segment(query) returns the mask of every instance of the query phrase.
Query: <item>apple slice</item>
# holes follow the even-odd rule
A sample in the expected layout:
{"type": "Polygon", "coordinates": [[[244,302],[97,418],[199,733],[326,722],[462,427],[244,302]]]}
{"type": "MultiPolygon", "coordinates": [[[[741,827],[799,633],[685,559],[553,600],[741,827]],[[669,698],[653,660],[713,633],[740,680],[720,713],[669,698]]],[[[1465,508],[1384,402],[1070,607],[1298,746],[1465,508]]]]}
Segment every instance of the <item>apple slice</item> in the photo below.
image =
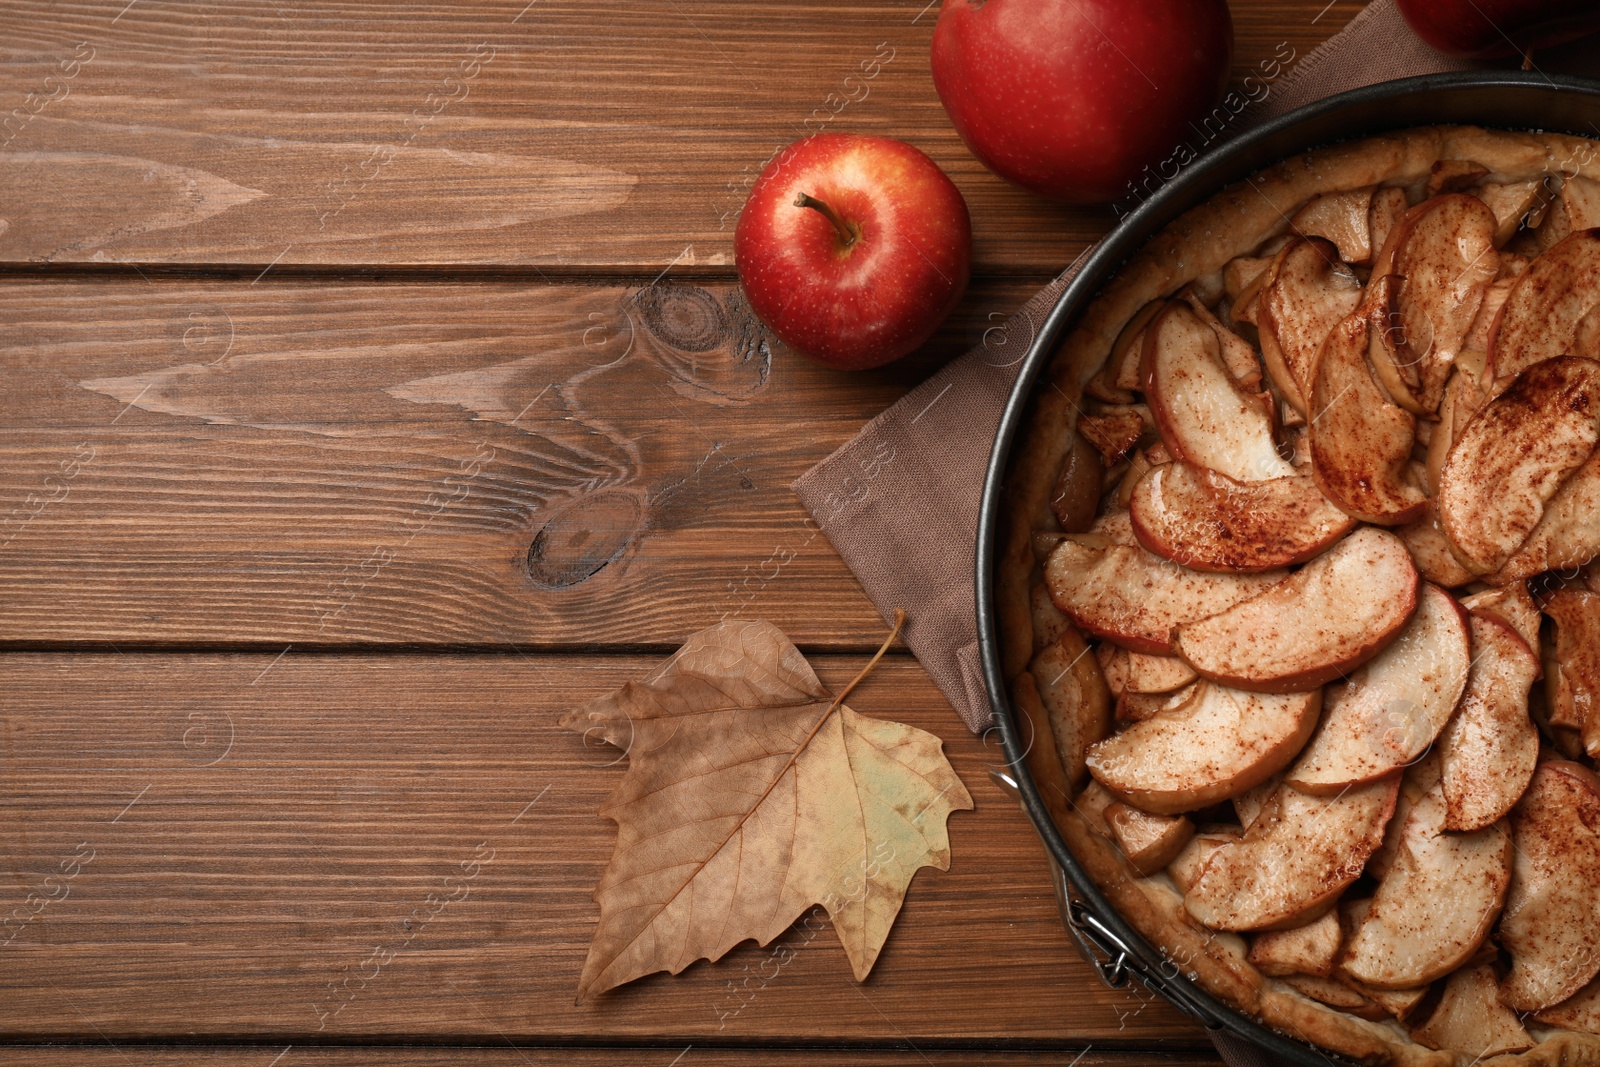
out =
{"type": "Polygon", "coordinates": [[[1515,234],[1528,214],[1538,203],[1543,184],[1542,178],[1506,183],[1486,183],[1470,191],[1489,207],[1496,219],[1495,241],[1496,247],[1503,247],[1515,234]]]}
{"type": "Polygon", "coordinates": [[[1308,975],[1289,975],[1280,980],[1303,995],[1324,1005],[1370,1021],[1377,1021],[1386,1017],[1387,1013],[1381,1006],[1348,984],[1334,979],[1308,975]]]}
{"type": "Polygon", "coordinates": [[[1512,288],[1489,335],[1489,367],[1497,387],[1502,387],[1523,371],[1537,363],[1562,355],[1600,356],[1600,351],[1580,351],[1577,343],[1580,324],[1600,302],[1600,229],[1576,231],[1536,258],[1512,288]]]}
{"type": "Polygon", "coordinates": [[[1456,437],[1472,414],[1489,400],[1493,381],[1489,369],[1489,351],[1492,333],[1501,311],[1520,278],[1531,264],[1530,260],[1510,252],[1501,253],[1501,275],[1488,287],[1456,360],[1457,376],[1466,376],[1472,386],[1470,392],[1457,395],[1458,407],[1464,399],[1472,405],[1465,415],[1457,417],[1456,437]]]}
{"type": "Polygon", "coordinates": [[[1285,577],[1281,571],[1249,575],[1204,574],[1185,569],[1137,546],[1114,542],[1114,529],[1098,546],[1069,539],[1061,542],[1045,561],[1045,579],[1054,603],[1080,627],[1132,650],[1158,654],[1171,653],[1173,629],[1189,621],[1205,618],[1272,587],[1285,577]]]}
{"type": "MultiPolygon", "coordinates": [[[[1340,898],[1333,912],[1338,918],[1343,938],[1347,941],[1364,919],[1372,904],[1371,897],[1344,896],[1340,898]]],[[[1395,812],[1391,815],[1386,828],[1386,834],[1398,835],[1397,823],[1403,823],[1407,815],[1401,808],[1405,795],[1404,780],[1402,784],[1395,812]]],[[[1370,873],[1373,860],[1369,859],[1366,872],[1370,873]]]]}
{"type": "Polygon", "coordinates": [[[1274,775],[1256,786],[1231,798],[1231,802],[1238,820],[1243,829],[1248,829],[1271,799],[1275,796],[1282,781],[1281,775],[1274,775]]]}
{"type": "MultiPolygon", "coordinates": [[[[1512,252],[1502,252],[1500,258],[1500,273],[1496,281],[1514,281],[1527,271],[1532,263],[1532,259],[1524,255],[1512,252]]],[[[1485,343],[1488,338],[1485,334],[1485,343]]]]}
{"type": "Polygon", "coordinates": [[[1380,989],[1360,983],[1341,974],[1338,979],[1377,1004],[1388,1014],[1403,1022],[1414,1013],[1429,992],[1429,987],[1392,990],[1380,989]]]}
{"type": "Polygon", "coordinates": [[[1146,331],[1142,367],[1145,396],[1166,445],[1175,458],[1191,461],[1240,481],[1253,481],[1292,475],[1295,471],[1277,452],[1270,412],[1257,398],[1238,387],[1223,361],[1217,334],[1184,303],[1172,302],[1152,320],[1146,331]]]}
{"type": "Polygon", "coordinates": [[[1413,989],[1451,972],[1469,960],[1487,936],[1501,908],[1511,876],[1513,845],[1506,828],[1498,825],[1469,834],[1445,833],[1446,803],[1442,787],[1437,785],[1412,810],[1402,830],[1402,844],[1396,861],[1378,887],[1369,910],[1352,935],[1340,963],[1342,971],[1363,984],[1382,989],[1413,989]]]}
{"type": "Polygon", "coordinates": [[[1196,810],[1246,791],[1282,769],[1300,749],[1315,726],[1321,702],[1321,692],[1277,695],[1250,693],[1202,681],[1192,700],[1133,724],[1093,746],[1087,760],[1090,773],[1115,794],[1143,810],[1162,815],[1196,810]]]}
{"type": "Polygon", "coordinates": [[[1317,359],[1311,401],[1314,414],[1309,430],[1313,474],[1324,496],[1355,518],[1385,525],[1402,525],[1421,516],[1428,499],[1401,476],[1414,448],[1416,418],[1391,402],[1374,379],[1367,359],[1370,308],[1363,307],[1337,324],[1329,335],[1317,359]]]}
{"type": "Polygon", "coordinates": [[[1560,198],[1572,230],[1583,230],[1600,226],[1600,182],[1581,175],[1564,176],[1560,193],[1560,198]]]}
{"type": "Polygon", "coordinates": [[[1325,499],[1311,477],[1295,476],[1243,483],[1195,464],[1176,462],[1152,469],[1135,487],[1128,503],[1134,536],[1148,550],[1192,569],[1213,572],[1255,573],[1309,560],[1339,540],[1354,527],[1355,521],[1325,499]]]}
{"type": "Polygon", "coordinates": [[[1544,651],[1544,665],[1546,680],[1541,692],[1530,700],[1528,711],[1540,731],[1542,741],[1546,743],[1564,759],[1577,760],[1585,755],[1581,729],[1551,722],[1551,714],[1556,711],[1556,696],[1554,679],[1558,673],[1559,667],[1551,649],[1547,647],[1544,651]]]}
{"type": "Polygon", "coordinates": [[[1519,236],[1523,245],[1535,245],[1527,255],[1534,256],[1545,249],[1537,246],[1534,240],[1536,234],[1532,232],[1540,228],[1553,207],[1559,199],[1558,180],[1548,175],[1538,180],[1538,188],[1533,202],[1523,223],[1527,230],[1519,236]]]}
{"type": "Polygon", "coordinates": [[[1113,495],[1114,506],[1121,509],[1128,508],[1133,494],[1133,490],[1140,480],[1157,465],[1150,462],[1149,450],[1140,450],[1133,453],[1129,460],[1127,469],[1118,483],[1113,495]]]}
{"type": "Polygon", "coordinates": [[[1445,193],[1457,193],[1475,184],[1491,172],[1483,165],[1471,160],[1447,159],[1434,162],[1423,189],[1424,198],[1433,198],[1445,193]]]}
{"type": "Polygon", "coordinates": [[[1204,303],[1193,287],[1184,288],[1178,295],[1190,308],[1217,336],[1222,359],[1234,381],[1244,390],[1253,391],[1259,388],[1263,375],[1261,364],[1252,345],[1221,322],[1204,303]]]}
{"type": "Polygon", "coordinates": [[[1285,777],[1288,783],[1305,792],[1330,793],[1389,774],[1412,762],[1429,747],[1450,718],[1466,686],[1472,656],[1466,615],[1452,597],[1435,586],[1424,584],[1414,616],[1398,636],[1330,696],[1327,709],[1318,730],[1285,777]]]}
{"type": "Polygon", "coordinates": [[[1586,751],[1592,756],[1600,745],[1600,682],[1600,593],[1566,589],[1552,592],[1545,599],[1544,612],[1555,625],[1554,667],[1546,681],[1550,725],[1581,730],[1586,751]]]}
{"type": "Polygon", "coordinates": [[[1437,504],[1441,527],[1461,562],[1476,573],[1490,573],[1505,564],[1535,529],[1562,482],[1590,457],[1600,436],[1600,361],[1564,356],[1539,362],[1521,373],[1469,423],[1441,471],[1437,504]]]}
{"type": "MultiPolygon", "coordinates": [[[[1394,816],[1387,827],[1384,840],[1368,861],[1365,873],[1373,878],[1383,880],[1399,855],[1402,840],[1402,830],[1411,810],[1438,784],[1441,778],[1440,765],[1436,753],[1430,752],[1406,768],[1402,775],[1394,816]]],[[[1360,917],[1352,915],[1347,925],[1347,934],[1353,930],[1360,917]]],[[[1325,704],[1334,688],[1330,687],[1325,693],[1325,704]]]]}
{"type": "Polygon", "coordinates": [[[1071,802],[1072,810],[1081,817],[1092,830],[1101,836],[1109,839],[1112,834],[1104,813],[1118,800],[1096,780],[1089,778],[1071,802]]]}
{"type": "Polygon", "coordinates": [[[1462,598],[1462,606],[1471,613],[1486,615],[1506,624],[1518,635],[1537,658],[1540,650],[1541,611],[1528,592],[1525,583],[1519,581],[1508,585],[1484,590],[1462,598]]]}
{"type": "Polygon", "coordinates": [[[1537,1011],[1553,1006],[1575,994],[1600,971],[1600,938],[1594,934],[1600,923],[1600,780],[1587,768],[1569,761],[1553,760],[1540,764],[1525,795],[1514,809],[1510,819],[1517,846],[1510,889],[1498,930],[1499,942],[1512,955],[1512,969],[1500,986],[1499,1000],[1516,1011],[1537,1011]]]}
{"type": "Polygon", "coordinates": [[[1364,986],[1342,975],[1334,978],[1324,978],[1308,975],[1289,975],[1280,980],[1303,994],[1326,1005],[1370,1021],[1381,1021],[1392,1015],[1400,1019],[1411,1012],[1426,994],[1427,988],[1407,991],[1386,991],[1364,986]]]}
{"type": "Polygon", "coordinates": [[[1142,350],[1143,331],[1149,320],[1166,304],[1158,299],[1147,304],[1134,314],[1119,333],[1105,362],[1098,373],[1089,379],[1084,388],[1090,396],[1107,403],[1128,404],[1134,399],[1132,391],[1139,388],[1137,370],[1142,350]]]}
{"type": "Polygon", "coordinates": [[[1432,197],[1406,212],[1374,270],[1375,275],[1397,277],[1399,282],[1385,291],[1390,297],[1387,308],[1401,327],[1395,348],[1422,412],[1436,410],[1446,381],[1483,298],[1483,294],[1498,274],[1498,255],[1494,242],[1498,220],[1482,200],[1467,194],[1451,193],[1432,197]]]}
{"type": "Polygon", "coordinates": [[[1403,542],[1391,532],[1364,526],[1287,578],[1255,596],[1202,619],[1177,626],[1176,651],[1203,676],[1237,688],[1274,692],[1313,689],[1351,670],[1380,652],[1407,623],[1417,606],[1419,577],[1403,542]]]}
{"type": "Polygon", "coordinates": [[[1558,194],[1549,201],[1547,213],[1535,230],[1534,242],[1537,251],[1546,251],[1573,233],[1600,226],[1600,183],[1577,175],[1562,177],[1558,194]]]}
{"type": "Polygon", "coordinates": [[[1217,930],[1254,930],[1293,926],[1331,906],[1345,887],[1358,878],[1370,854],[1381,842],[1385,825],[1393,811],[1399,782],[1399,775],[1348,790],[1336,797],[1317,797],[1283,785],[1270,805],[1236,843],[1223,846],[1212,855],[1185,898],[1186,911],[1201,924],[1217,930]]]}
{"type": "Polygon", "coordinates": [[[1504,565],[1484,579],[1498,585],[1520,582],[1544,571],[1564,570],[1585,565],[1600,553],[1600,447],[1565,481],[1546,505],[1542,516],[1533,531],[1504,565]]]}
{"type": "Polygon", "coordinates": [[[1121,802],[1114,802],[1105,809],[1104,815],[1113,839],[1132,868],[1143,877],[1166,868],[1186,846],[1194,834],[1194,824],[1186,817],[1151,814],[1121,802]]]}
{"type": "Polygon", "coordinates": [[[1029,589],[1033,638],[1035,654],[1058,641],[1070,627],[1070,623],[1049,598],[1048,590],[1041,579],[1036,576],[1029,589]]]}
{"type": "Polygon", "coordinates": [[[1140,372],[1146,329],[1151,321],[1166,305],[1166,301],[1154,300],[1143,306],[1126,325],[1114,343],[1111,355],[1108,359],[1108,367],[1113,368],[1113,383],[1118,390],[1141,390],[1143,386],[1140,372]]]}
{"type": "Polygon", "coordinates": [[[1486,963],[1456,971],[1446,984],[1439,1003],[1425,1023],[1411,1030],[1414,1039],[1430,1048],[1457,1052],[1477,1063],[1490,1057],[1531,1049],[1535,1043],[1514,1013],[1497,1000],[1496,981],[1492,964],[1486,963]]]}
{"type": "Polygon", "coordinates": [[[1123,459],[1135,446],[1145,431],[1144,421],[1137,411],[1126,410],[1100,415],[1082,415],[1078,421],[1078,432],[1100,452],[1105,467],[1110,468],[1123,459]]]}
{"type": "Polygon", "coordinates": [[[1331,910],[1320,918],[1304,926],[1280,931],[1265,931],[1252,938],[1247,961],[1268,977],[1280,977],[1296,973],[1325,977],[1331,975],[1344,938],[1337,912],[1331,910]]]}
{"type": "Polygon", "coordinates": [[[1448,540],[1439,526],[1434,501],[1429,500],[1423,515],[1414,522],[1400,528],[1397,532],[1404,542],[1423,578],[1444,588],[1454,588],[1471,582],[1475,576],[1456,559],[1448,540]]]}
{"type": "Polygon", "coordinates": [[[1033,557],[1036,560],[1046,557],[1067,535],[1057,531],[1049,530],[1034,530],[1031,545],[1033,557]]]}
{"type": "Polygon", "coordinates": [[[1291,229],[1302,236],[1323,238],[1335,244],[1340,259],[1349,264],[1363,264],[1370,260],[1374,252],[1371,240],[1371,206],[1376,186],[1369,185],[1356,189],[1323,194],[1313,198],[1300,208],[1290,220],[1291,229]]]}
{"type": "Polygon", "coordinates": [[[1399,187],[1378,187],[1374,194],[1369,214],[1369,225],[1374,260],[1387,248],[1389,240],[1410,206],[1405,191],[1399,187]]]}
{"type": "Polygon", "coordinates": [[[1100,642],[1094,649],[1094,655],[1112,698],[1120,697],[1126,688],[1130,658],[1130,654],[1125,648],[1108,642],[1100,642]]]}
{"type": "Polygon", "coordinates": [[[1230,259],[1223,269],[1224,292],[1228,301],[1236,311],[1253,299],[1270,279],[1268,272],[1274,261],[1274,256],[1241,256],[1230,259]]]}
{"type": "Polygon", "coordinates": [[[1428,446],[1425,482],[1431,495],[1437,494],[1444,467],[1454,446],[1458,443],[1473,419],[1487,404],[1490,398],[1478,385],[1476,376],[1463,367],[1457,369],[1448,383],[1437,414],[1438,419],[1428,446]]]}
{"type": "Polygon", "coordinates": [[[1361,283],[1343,262],[1333,244],[1321,238],[1305,238],[1292,241],[1278,253],[1273,280],[1261,293],[1256,314],[1263,358],[1272,380],[1287,401],[1302,414],[1308,413],[1307,402],[1317,353],[1333,328],[1353,311],[1361,299],[1361,283]]]}
{"type": "Polygon", "coordinates": [[[1539,1022],[1569,1030],[1600,1035],[1600,980],[1592,981],[1572,997],[1552,1007],[1536,1012],[1533,1017],[1539,1022]]]}
{"type": "Polygon", "coordinates": [[[1080,434],[1073,431],[1050,500],[1050,509],[1063,531],[1073,533],[1087,530],[1093,523],[1099,506],[1104,468],[1096,449],[1080,434]]]}
{"type": "Polygon", "coordinates": [[[1234,831],[1197,833],[1167,868],[1167,873],[1181,893],[1186,893],[1199,878],[1205,866],[1218,849],[1239,840],[1240,835],[1234,831]]]}
{"type": "Polygon", "coordinates": [[[1420,365],[1414,354],[1404,350],[1405,327],[1395,306],[1401,279],[1395,274],[1380,274],[1371,278],[1365,306],[1369,317],[1369,328],[1367,353],[1372,372],[1386,394],[1396,405],[1409,412],[1425,416],[1433,414],[1422,399],[1423,388],[1420,365]]]}
{"type": "Polygon", "coordinates": [[[1463,342],[1463,348],[1457,359],[1458,371],[1469,371],[1480,392],[1487,372],[1489,344],[1492,330],[1500,311],[1529,262],[1513,253],[1502,253],[1502,274],[1486,289],[1477,314],[1463,342]],[[1521,269],[1511,273],[1506,272],[1507,261],[1521,264],[1521,269]]]}
{"type": "Polygon", "coordinates": [[[1130,512],[1126,510],[1113,508],[1102,513],[1094,521],[1089,530],[1077,535],[1067,535],[1064,540],[1072,541],[1089,547],[1102,548],[1113,545],[1128,547],[1137,547],[1137,541],[1133,534],[1130,512]]]}
{"type": "Polygon", "coordinates": [[[1069,625],[1058,640],[1034,656],[1030,668],[1068,779],[1075,784],[1082,779],[1085,754],[1089,746],[1106,735],[1110,725],[1110,697],[1104,681],[1081,635],[1069,625]]]}
{"type": "Polygon", "coordinates": [[[1105,469],[1102,479],[1101,487],[1102,495],[1114,495],[1122,479],[1130,469],[1132,465],[1129,459],[1123,458],[1105,469]]]}
{"type": "Polygon", "coordinates": [[[1196,679],[1196,674],[1188,664],[1175,656],[1160,656],[1134,652],[1129,654],[1127,688],[1131,692],[1139,694],[1167,694],[1184,687],[1196,679]]]}
{"type": "Polygon", "coordinates": [[[1255,331],[1255,338],[1259,339],[1259,313],[1262,293],[1275,277],[1278,263],[1277,252],[1282,249],[1281,243],[1272,250],[1263,250],[1268,266],[1246,284],[1229,307],[1229,315],[1236,327],[1241,323],[1249,324],[1255,331]]]}
{"type": "Polygon", "coordinates": [[[1539,659],[1511,626],[1488,614],[1474,614],[1470,619],[1473,658],[1467,688],[1456,711],[1439,738],[1441,786],[1447,807],[1444,829],[1469,833],[1492,825],[1505,816],[1523,794],[1533,774],[1538,755],[1539,734],[1528,713],[1528,694],[1539,669],[1539,659]]]}
{"type": "Polygon", "coordinates": [[[1199,682],[1194,682],[1174,692],[1154,694],[1137,693],[1126,690],[1118,697],[1113,717],[1119,722],[1140,722],[1166,712],[1176,711],[1188,706],[1199,694],[1199,682]]]}

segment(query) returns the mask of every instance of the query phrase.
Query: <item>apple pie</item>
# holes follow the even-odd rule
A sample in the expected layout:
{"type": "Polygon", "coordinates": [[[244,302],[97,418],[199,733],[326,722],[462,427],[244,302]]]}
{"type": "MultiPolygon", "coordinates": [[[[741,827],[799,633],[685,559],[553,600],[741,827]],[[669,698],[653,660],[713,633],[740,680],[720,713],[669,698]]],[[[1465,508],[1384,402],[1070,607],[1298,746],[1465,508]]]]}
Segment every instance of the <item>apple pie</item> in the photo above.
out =
{"type": "Polygon", "coordinates": [[[1268,1026],[1364,1063],[1464,1065],[1499,1056],[1537,1065],[1600,1062],[1600,502],[1600,143],[1559,135],[1434,126],[1313,150],[1231,186],[1174,221],[1123,267],[1081,315],[1037,388],[1007,476],[996,590],[1011,703],[1037,731],[1029,765],[1075,856],[1123,915],[1197,983],[1268,1026]]]}

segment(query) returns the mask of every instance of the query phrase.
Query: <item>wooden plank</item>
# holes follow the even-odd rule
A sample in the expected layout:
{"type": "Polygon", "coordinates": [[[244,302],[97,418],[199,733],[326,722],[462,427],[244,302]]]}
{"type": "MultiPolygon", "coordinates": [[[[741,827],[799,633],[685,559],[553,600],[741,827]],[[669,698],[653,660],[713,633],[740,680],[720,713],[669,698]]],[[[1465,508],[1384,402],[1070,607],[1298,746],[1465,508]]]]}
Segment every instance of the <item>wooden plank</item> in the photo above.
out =
{"type": "Polygon", "coordinates": [[[804,1065],[861,1065],[889,1067],[992,1065],[998,1067],[1210,1067],[1224,1062],[1215,1054],[1158,1051],[1114,1052],[1076,1049],[1053,1051],[898,1049],[807,1049],[749,1048],[727,1049],[690,1045],[684,1048],[468,1047],[367,1046],[354,1048],[321,1046],[269,1045],[194,1047],[101,1044],[97,1045],[0,1047],[0,1066],[54,1067],[59,1064],[138,1064],[142,1067],[264,1067],[345,1067],[380,1062],[400,1067],[582,1067],[616,1064],[625,1067],[740,1067],[753,1062],[804,1065]]]}
{"type": "MultiPolygon", "coordinates": [[[[971,205],[981,271],[1056,271],[1107,227],[1109,211],[1058,207],[1006,184],[984,170],[959,142],[933,92],[927,51],[937,12],[920,0],[881,0],[845,5],[803,0],[752,7],[741,0],[675,0],[670,4],[495,0],[437,6],[325,0],[246,10],[220,3],[173,6],[143,0],[18,0],[8,5],[0,54],[0,262],[388,265],[530,264],[571,270],[728,269],[734,217],[754,176],[779,147],[817,128],[898,136],[923,148],[952,175],[971,205]]],[[[1359,0],[1276,0],[1237,5],[1233,84],[1308,51],[1359,10],[1359,0]]]]}
{"type": "MultiPolygon", "coordinates": [[[[614,827],[596,813],[621,772],[615,755],[555,726],[559,713],[646,671],[655,658],[398,654],[11,654],[0,655],[0,865],[7,943],[0,950],[0,1037],[15,1043],[79,1038],[229,1040],[293,1043],[419,1037],[467,1044],[592,1039],[690,1044],[860,1042],[921,1048],[994,1042],[1094,1048],[1206,1048],[1200,1028],[1140,990],[1106,990],[1072,951],[1057,914],[1040,846],[1019,808],[986,778],[1000,754],[966,732],[912,660],[892,655],[851,698],[855,709],[936,731],[978,806],[951,819],[953,870],[919,872],[873,975],[858,987],[827,925],[795,927],[764,950],[746,943],[720,962],[648,978],[579,1006],[572,999],[597,912],[589,896],[611,851],[614,827]]],[[[840,686],[861,664],[856,656],[816,660],[826,682],[840,686]]]]}
{"type": "MultiPolygon", "coordinates": [[[[71,282],[31,278],[0,287],[0,479],[0,640],[305,644],[385,643],[559,647],[598,643],[666,647],[724,615],[769,618],[812,647],[876,647],[884,624],[788,486],[938,362],[976,343],[1037,287],[1029,280],[981,284],[917,361],[856,376],[824,370],[770,342],[729,285],[553,286],[514,282],[437,283],[144,281],[105,278],[71,282]]],[[[996,362],[1018,358],[1026,339],[990,334],[996,362]]],[[[876,472],[863,472],[862,492],[838,507],[860,507],[876,472]]]]}

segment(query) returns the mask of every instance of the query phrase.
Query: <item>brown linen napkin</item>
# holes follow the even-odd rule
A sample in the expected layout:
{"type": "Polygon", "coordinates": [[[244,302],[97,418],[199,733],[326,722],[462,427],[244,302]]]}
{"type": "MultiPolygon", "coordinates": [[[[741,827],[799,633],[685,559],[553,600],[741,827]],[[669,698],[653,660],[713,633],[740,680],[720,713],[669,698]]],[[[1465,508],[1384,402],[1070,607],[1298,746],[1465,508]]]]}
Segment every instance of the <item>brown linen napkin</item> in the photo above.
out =
{"type": "MultiPolygon", "coordinates": [[[[994,724],[980,667],[974,613],[975,538],[984,473],[1003,406],[1034,332],[1086,256],[1086,252],[1001,326],[986,332],[983,343],[947,365],[874,419],[855,437],[793,483],[794,490],[887,620],[897,606],[907,610],[906,642],[969,728],[978,733],[994,724]]],[[[1374,0],[1339,33],[1297,61],[1257,102],[1241,112],[1227,136],[1334,93],[1402,77],[1472,69],[1476,65],[1436,53],[1408,29],[1392,0],[1374,0]]],[[[1593,64],[1600,51],[1585,41],[1579,53],[1593,64]]]]}

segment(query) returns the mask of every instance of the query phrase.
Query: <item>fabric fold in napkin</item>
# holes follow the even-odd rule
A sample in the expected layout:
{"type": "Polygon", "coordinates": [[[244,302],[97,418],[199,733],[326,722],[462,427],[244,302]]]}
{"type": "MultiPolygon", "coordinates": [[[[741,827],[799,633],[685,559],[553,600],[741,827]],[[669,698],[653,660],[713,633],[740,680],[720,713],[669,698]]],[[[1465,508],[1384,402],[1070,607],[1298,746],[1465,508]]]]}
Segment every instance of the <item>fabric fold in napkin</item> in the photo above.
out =
{"type": "MultiPolygon", "coordinates": [[[[993,715],[983,685],[975,622],[975,539],[985,470],[1003,406],[1034,333],[1085,257],[1081,256],[1002,325],[987,331],[981,344],[951,362],[869,423],[859,434],[797,480],[792,487],[887,620],[897,606],[907,610],[906,642],[966,724],[976,733],[993,725],[993,715]]],[[[1408,29],[1392,0],[1375,0],[1336,35],[1289,66],[1262,98],[1240,111],[1224,136],[1231,137],[1263,121],[1332,94],[1396,78],[1483,67],[1434,52],[1408,29]]],[[[1588,41],[1578,53],[1591,73],[1600,52],[1588,41]]],[[[1563,68],[1578,74],[1569,61],[1570,45],[1561,57],[1563,68]]]]}

